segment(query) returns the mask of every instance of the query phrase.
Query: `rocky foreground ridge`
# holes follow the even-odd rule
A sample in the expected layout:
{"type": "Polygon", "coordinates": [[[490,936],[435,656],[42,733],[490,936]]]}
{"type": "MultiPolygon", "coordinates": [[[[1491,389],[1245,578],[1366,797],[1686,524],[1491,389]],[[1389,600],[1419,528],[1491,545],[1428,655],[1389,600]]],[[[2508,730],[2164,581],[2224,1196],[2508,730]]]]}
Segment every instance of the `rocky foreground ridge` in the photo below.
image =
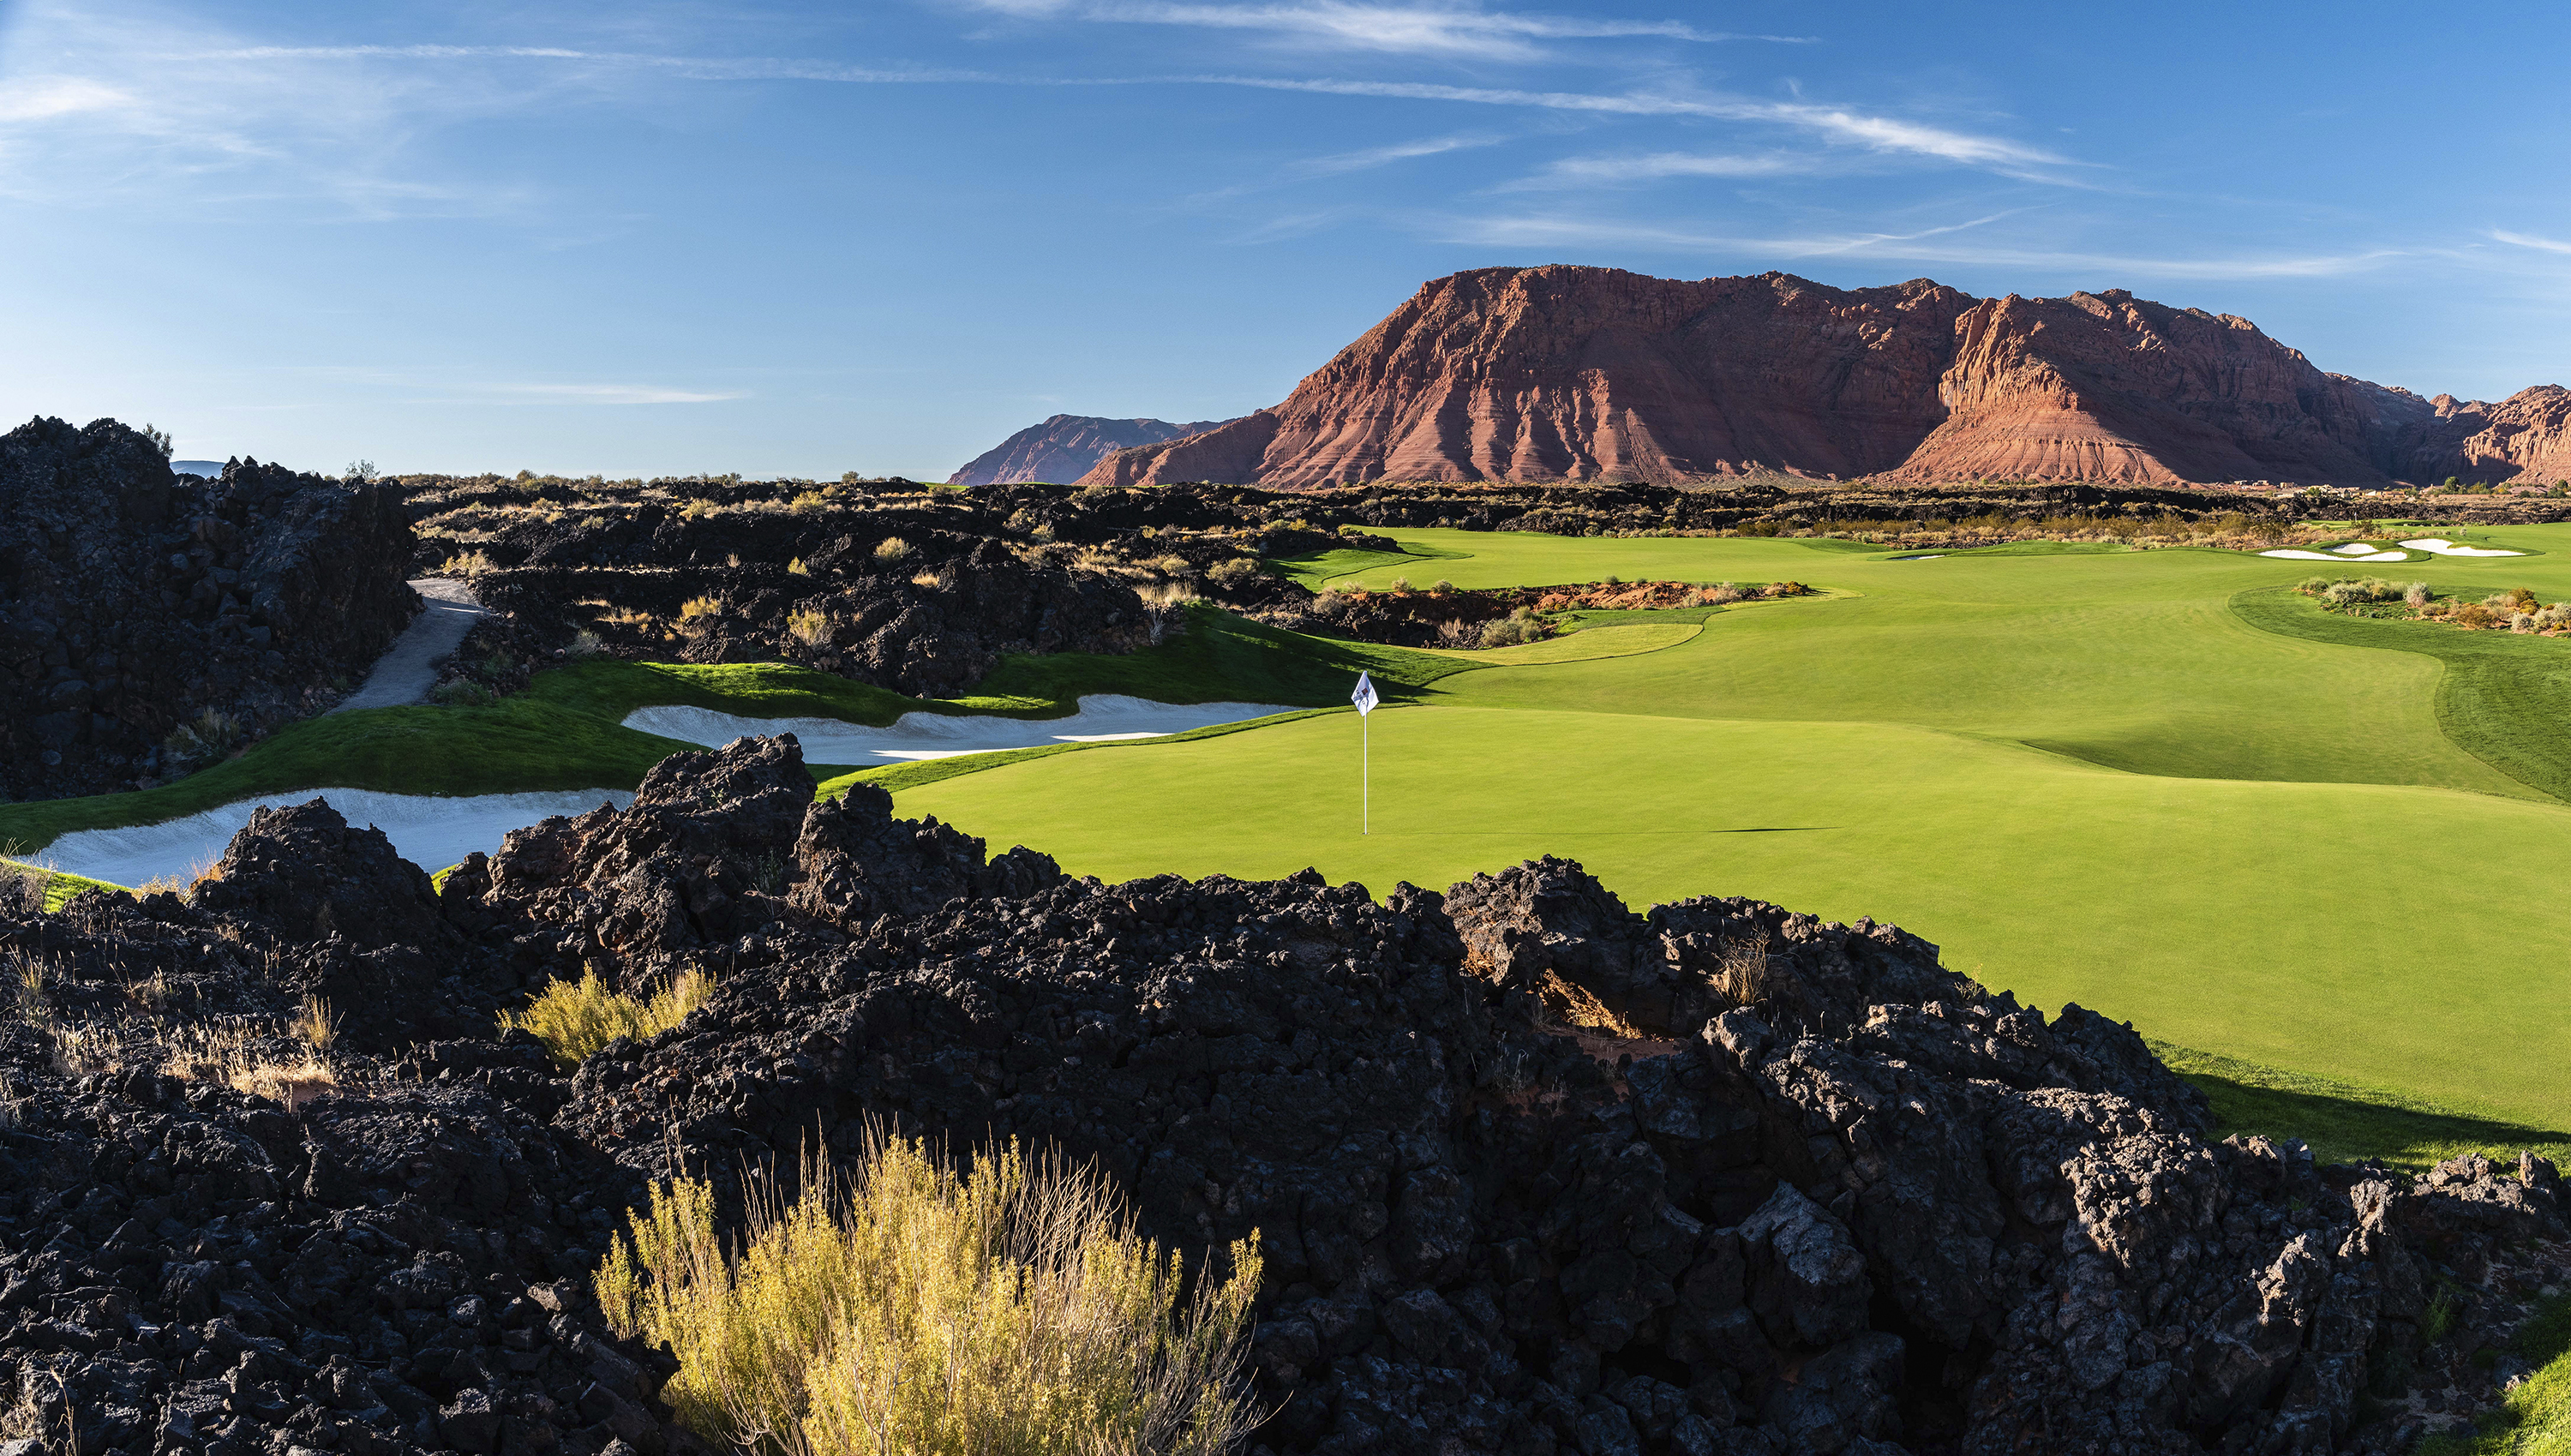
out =
{"type": "Polygon", "coordinates": [[[1758,901],[1700,897],[1635,915],[1572,863],[1542,859],[1437,891],[1165,876],[1108,886],[929,821],[896,820],[879,790],[814,803],[792,739],[758,739],[663,761],[628,809],[546,821],[454,872],[443,889],[319,803],[257,815],[195,902],[87,894],[56,915],[0,904],[0,946],[32,976],[0,1041],[0,1401],[46,1453],[674,1453],[695,1449],[657,1399],[673,1362],[604,1329],[586,1280],[625,1207],[674,1167],[715,1177],[738,1209],[742,1170],[855,1146],[868,1117],[966,1144],[1011,1135],[1099,1160],[1137,1200],[1148,1231],[1195,1252],[1260,1229],[1269,1260],[1254,1354],[1266,1452],[1894,1453],[2393,1451],[2417,1426],[2375,1410],[2473,1373],[2429,1315],[2482,1330],[2565,1231],[2553,1170],[2461,1160],[2418,1183],[2368,1167],[2317,1168],[2300,1146],[2210,1138],[2206,1106],[2125,1028],[2071,1006],[2051,1019],[1939,968],[1935,947],[1889,926],[1824,924],[1758,901]],[[614,1044],[566,1077],[523,1032],[494,1039],[492,1013],[587,965],[638,989],[687,967],[717,975],[715,999],[672,1033],[614,1044]],[[333,1075],[234,1091],[208,1060],[209,1032],[230,1026],[236,1062],[300,1055],[264,1029],[313,994],[343,1011],[333,1075]]]}
{"type": "Polygon", "coordinates": [[[41,417],[0,437],[0,797],[53,797],[100,791],[218,756],[231,740],[303,716],[331,699],[333,679],[358,679],[419,608],[404,578],[412,538],[395,497],[369,482],[340,483],[249,460],[230,463],[216,480],[175,476],[157,443],[112,419],[81,427],[41,417]],[[173,732],[211,713],[206,740],[165,747],[173,732]]]}
{"type": "Polygon", "coordinates": [[[1187,438],[1120,451],[1101,460],[1083,483],[1136,485],[1195,480],[1296,489],[1353,481],[1674,481],[1762,472],[1935,483],[1980,479],[2151,484],[2279,481],[2372,487],[2394,481],[2571,478],[2571,391],[2548,384],[2495,403],[2418,395],[2323,371],[2244,318],[2162,305],[2118,289],[2053,298],[1979,298],[1928,280],[1842,290],[1784,273],[1684,281],[1591,266],[1474,269],[1434,280],[1273,406],[1187,438]]]}

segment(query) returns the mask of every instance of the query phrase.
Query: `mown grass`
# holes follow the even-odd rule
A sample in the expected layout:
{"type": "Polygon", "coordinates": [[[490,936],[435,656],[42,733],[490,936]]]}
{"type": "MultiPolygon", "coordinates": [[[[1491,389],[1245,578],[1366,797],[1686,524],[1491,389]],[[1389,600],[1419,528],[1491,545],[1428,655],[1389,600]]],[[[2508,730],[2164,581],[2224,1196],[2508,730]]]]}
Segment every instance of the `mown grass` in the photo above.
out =
{"type": "MultiPolygon", "coordinates": [[[[1553,538],[1437,531],[1445,575],[1467,589],[1593,579],[1802,580],[1838,595],[1713,615],[1695,639],[1640,656],[1449,676],[1419,690],[1423,711],[1376,716],[1372,835],[1359,836],[1356,725],[1327,718],[1205,742],[1158,744],[1148,775],[1092,755],[1053,756],[896,787],[903,813],[932,812],[994,842],[1043,846],[1077,873],[1281,875],[1307,866],[1381,890],[1402,879],[1433,887],[1540,852],[1577,856],[1637,905],[1699,893],[1750,894],[1835,919],[1871,913],[1943,943],[1951,966],[2046,1006],[2075,999],[2165,1040],[2259,1067],[2388,1092],[2463,1123],[2330,1132],[2331,1094],[2234,1079],[2270,1103],[2260,1115],[2314,1141],[2417,1163],[2447,1148],[2557,1142],[2571,1125],[2571,1093],[2552,1072],[2571,1051],[2571,1001],[2554,947],[2571,941],[2571,908],[2556,891],[2571,809],[2471,753],[2440,726],[2435,659],[2267,632],[2233,611],[2242,592],[2299,581],[2311,565],[2212,550],[1955,558],[1925,565],[1787,541],[1553,538]]],[[[2520,583],[2571,596],[2571,561],[2560,554],[2430,567],[2439,589],[2475,593],[2520,583]]]]}
{"type": "MultiPolygon", "coordinates": [[[[163,822],[247,798],[325,786],[443,795],[634,786],[663,756],[700,746],[624,728],[621,721],[637,708],[664,704],[702,707],[749,717],[826,717],[882,728],[908,713],[989,713],[1036,721],[1068,715],[1086,694],[1125,694],[1174,703],[1244,701],[1319,707],[1343,703],[1357,672],[1371,672],[1387,701],[1403,701],[1437,679],[1490,664],[1283,632],[1204,606],[1189,608],[1188,631],[1168,643],[1119,657],[1073,654],[1011,657],[975,691],[953,701],[916,699],[787,664],[689,665],[594,661],[539,674],[524,693],[485,708],[410,707],[332,715],[288,727],[235,758],[153,790],[0,805],[0,843],[31,856],[65,832],[163,822]]],[[[844,776],[853,766],[814,764],[816,781],[844,776]]]]}
{"type": "Polygon", "coordinates": [[[660,757],[695,745],[627,729],[616,723],[522,696],[482,708],[393,708],[332,715],[289,726],[238,757],[153,790],[0,805],[0,838],[31,854],[65,832],[163,822],[247,798],[323,786],[444,795],[634,786],[660,757]]]}
{"type": "Polygon", "coordinates": [[[2417,655],[2437,661],[2443,668],[2433,694],[2438,726],[2460,746],[2511,777],[2555,798],[2571,801],[2571,641],[2494,631],[2467,631],[2441,623],[2357,618],[2323,611],[2318,603],[2283,587],[2247,591],[2233,599],[2234,612],[2261,630],[2296,639],[2417,655]]]}
{"type": "Polygon", "coordinates": [[[2571,1164],[2571,1138],[2561,1131],[2455,1112],[2423,1099],[2273,1068],[2154,1040],[2150,1047],[2168,1066],[2207,1094],[2216,1114],[2218,1135],[2249,1134],[2304,1140],[2322,1164],[2370,1159],[2416,1174],[2448,1159],[2474,1153],[2512,1162],[2520,1150],[2531,1150],[2560,1164],[2571,1164]]]}

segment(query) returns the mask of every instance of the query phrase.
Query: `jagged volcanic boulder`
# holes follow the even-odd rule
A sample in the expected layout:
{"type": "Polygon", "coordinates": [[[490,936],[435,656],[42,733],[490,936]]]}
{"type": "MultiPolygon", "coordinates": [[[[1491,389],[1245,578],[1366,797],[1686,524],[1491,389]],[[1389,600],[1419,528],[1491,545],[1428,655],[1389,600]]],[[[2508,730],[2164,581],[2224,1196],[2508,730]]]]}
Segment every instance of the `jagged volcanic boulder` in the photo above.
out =
{"type": "Polygon", "coordinates": [[[1257,1229],[1267,1254],[1251,1374],[1269,1414],[1254,1452],[1608,1453],[2397,1452],[2418,1421],[2364,1416],[2414,1382],[2444,1411],[2489,1401],[2508,1368],[2470,1363],[2571,1260],[2559,1179],[2542,1160],[2456,1159],[2415,1182],[2370,1166],[2319,1168],[2300,1145],[2212,1138],[2205,1104],[2125,1027],[2071,1007],[2052,1019],[1941,969],[1934,946],[1889,926],[1827,924],[1752,900],[1702,898],[1635,913],[1573,863],[1539,859],[1438,892],[1164,875],[1110,886],[929,821],[897,821],[880,793],[814,804],[790,740],[751,740],[664,763],[630,809],[549,821],[449,878],[428,930],[416,888],[363,837],[305,807],[256,821],[227,857],[233,898],[82,896],[57,916],[0,896],[0,952],[41,964],[0,1044],[0,1377],[46,1452],[435,1451],[659,1456],[692,1448],[656,1400],[671,1363],[602,1329],[586,1277],[649,1178],[710,1172],[736,1214],[762,1170],[855,1151],[873,1121],[969,1147],[1010,1136],[1098,1161],[1134,1198],[1147,1231],[1199,1257],[1257,1229]],[[214,1029],[250,1059],[302,1054],[272,1028],[359,945],[279,897],[290,890],[332,905],[381,905],[427,944],[408,994],[484,1021],[444,1041],[352,1028],[326,1085],[247,1093],[204,1047],[214,1029]],[[715,973],[714,998],[674,1031],[611,1044],[567,1077],[525,1033],[495,1034],[488,997],[605,963],[633,982],[687,967],[715,973]]]}
{"type": "Polygon", "coordinates": [[[2462,1168],[2415,1187],[2368,1170],[2316,1170],[2299,1147],[2209,1139],[2207,1107],[2125,1028],[2073,1007],[2052,1020],[1938,968],[1933,947],[1885,925],[1830,926],[1753,901],[1700,899],[1635,915],[1573,864],[1541,860],[1437,894],[1401,885],[1384,904],[1310,874],[1268,884],[1158,877],[1116,886],[983,862],[979,844],[933,823],[902,825],[870,798],[810,808],[794,840],[783,909],[735,945],[740,967],[689,1025],[646,1043],[618,1043],[582,1067],[561,1125],[651,1173],[789,1162],[812,1143],[853,1149],[870,1118],[969,1144],[1015,1136],[1099,1159],[1136,1197],[1150,1230],[1200,1253],[1258,1228],[1270,1257],[1256,1362],[1278,1411],[1258,1440],[1280,1451],[1731,1451],[2340,1449],[2356,1437],[2356,1392],[2393,1369],[2422,1313],[2425,1271],[2514,1227],[2560,1229],[2549,1169],[2462,1168]]]}
{"type": "Polygon", "coordinates": [[[0,707],[0,793],[33,798],[95,792],[164,770],[163,739],[211,709],[251,733],[301,715],[324,700],[332,679],[359,678],[417,610],[417,596],[405,584],[411,533],[392,499],[370,483],[343,484],[249,461],[231,463],[217,481],[176,477],[152,440],[110,419],[81,428],[41,417],[0,437],[0,677],[11,688],[0,707]]]}

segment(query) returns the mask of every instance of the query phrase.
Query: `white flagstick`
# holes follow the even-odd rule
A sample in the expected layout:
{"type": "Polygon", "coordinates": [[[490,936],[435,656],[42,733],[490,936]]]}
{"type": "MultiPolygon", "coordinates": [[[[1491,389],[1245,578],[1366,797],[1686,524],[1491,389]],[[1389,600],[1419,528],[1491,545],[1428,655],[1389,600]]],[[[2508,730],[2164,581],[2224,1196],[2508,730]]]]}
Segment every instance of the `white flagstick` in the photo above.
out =
{"type": "Polygon", "coordinates": [[[1373,708],[1377,705],[1378,697],[1368,674],[1362,672],[1351,696],[1351,701],[1357,708],[1361,721],[1361,834],[1370,835],[1370,727],[1368,719],[1373,708]]]}

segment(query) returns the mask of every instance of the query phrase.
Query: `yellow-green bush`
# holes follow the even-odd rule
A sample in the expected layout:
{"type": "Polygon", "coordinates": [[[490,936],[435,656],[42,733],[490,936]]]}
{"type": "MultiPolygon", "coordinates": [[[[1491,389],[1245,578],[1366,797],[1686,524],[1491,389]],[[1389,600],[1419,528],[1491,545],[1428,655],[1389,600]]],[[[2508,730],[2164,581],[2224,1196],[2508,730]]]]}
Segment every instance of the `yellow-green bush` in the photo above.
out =
{"type": "Polygon", "coordinates": [[[664,990],[647,1000],[612,989],[592,970],[586,970],[579,981],[555,980],[522,1013],[501,1015],[500,1030],[524,1029],[546,1042],[559,1062],[573,1067],[621,1036],[648,1037],[676,1027],[714,993],[712,978],[696,971],[683,972],[664,990]]]}
{"type": "Polygon", "coordinates": [[[710,1185],[689,1179],[655,1189],[652,1210],[616,1240],[596,1280],[601,1304],[619,1333],[670,1344],[682,1367],[663,1392],[687,1425],[709,1439],[797,1456],[897,1451],[914,1456],[1038,1456],[1042,1453],[1225,1453],[1246,1430],[1252,1410],[1238,1381],[1261,1264],[1255,1236],[1232,1246],[1230,1278],[1205,1270],[1184,1302],[1182,1259],[1137,1233],[1130,1211],[1101,1173],[1050,1157],[1032,1163],[1016,1143],[981,1154],[961,1177],[915,1142],[870,1135],[857,1178],[842,1184],[816,1164],[805,1169],[799,1198],[754,1203],[746,1241],[736,1250],[717,1227],[710,1185]]]}

